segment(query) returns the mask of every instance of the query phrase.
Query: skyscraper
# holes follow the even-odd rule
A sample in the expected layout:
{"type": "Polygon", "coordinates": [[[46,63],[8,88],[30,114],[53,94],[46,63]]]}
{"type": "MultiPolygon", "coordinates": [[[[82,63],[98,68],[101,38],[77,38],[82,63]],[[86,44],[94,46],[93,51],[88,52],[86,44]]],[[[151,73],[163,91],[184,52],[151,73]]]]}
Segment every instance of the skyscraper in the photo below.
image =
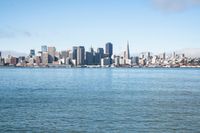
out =
{"type": "Polygon", "coordinates": [[[111,58],[111,57],[113,53],[113,44],[109,42],[107,43],[106,44],[106,55],[107,53],[110,58],[111,58]]]}
{"type": "Polygon", "coordinates": [[[47,65],[49,60],[48,59],[48,52],[43,52],[41,57],[41,61],[43,65],[47,65]]]}
{"type": "Polygon", "coordinates": [[[1,57],[1,50],[0,52],[0,59],[1,57]]]}
{"type": "Polygon", "coordinates": [[[35,55],[35,51],[36,50],[32,49],[30,51],[30,57],[36,56],[35,55]]]}
{"type": "Polygon", "coordinates": [[[107,54],[110,61],[110,64],[112,64],[112,57],[111,59],[113,52],[113,44],[109,42],[107,43],[106,44],[106,54],[107,54]]]}
{"type": "Polygon", "coordinates": [[[53,63],[54,59],[55,59],[55,55],[56,49],[55,47],[48,47],[48,63],[53,63]]]}
{"type": "Polygon", "coordinates": [[[85,63],[87,65],[93,65],[94,63],[94,57],[92,52],[86,52],[86,56],[85,63]]]}
{"type": "Polygon", "coordinates": [[[77,49],[77,65],[84,65],[85,54],[85,50],[84,46],[79,46],[77,49]]]}
{"type": "Polygon", "coordinates": [[[42,46],[41,47],[41,51],[43,52],[47,52],[47,47],[48,46],[44,45],[42,46]]]}
{"type": "Polygon", "coordinates": [[[77,48],[78,47],[74,46],[72,52],[72,59],[77,60],[77,48]]]}
{"type": "Polygon", "coordinates": [[[100,58],[103,58],[104,53],[104,49],[102,48],[98,48],[97,51],[98,54],[99,52],[100,58]]]}
{"type": "Polygon", "coordinates": [[[130,59],[129,44],[129,42],[127,42],[127,46],[126,51],[125,59],[130,59]]]}

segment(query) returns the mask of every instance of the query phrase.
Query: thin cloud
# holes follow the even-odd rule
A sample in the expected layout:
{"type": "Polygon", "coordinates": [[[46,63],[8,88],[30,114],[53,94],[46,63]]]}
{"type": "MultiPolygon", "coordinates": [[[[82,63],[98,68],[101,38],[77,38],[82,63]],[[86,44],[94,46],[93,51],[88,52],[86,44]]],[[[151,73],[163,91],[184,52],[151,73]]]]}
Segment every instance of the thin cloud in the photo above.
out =
{"type": "Polygon", "coordinates": [[[11,32],[0,29],[0,38],[14,38],[15,36],[14,32],[11,32]]]}
{"type": "Polygon", "coordinates": [[[25,31],[21,30],[17,30],[13,28],[1,28],[0,31],[0,39],[9,38],[14,38],[20,36],[27,37],[31,37],[32,35],[32,33],[28,31],[24,30],[25,31]]]}
{"type": "Polygon", "coordinates": [[[24,31],[23,34],[28,37],[31,37],[32,35],[30,32],[26,31],[24,31]]]}
{"type": "Polygon", "coordinates": [[[182,11],[187,10],[194,7],[200,7],[200,0],[153,0],[153,3],[155,6],[157,8],[164,11],[173,11],[171,12],[178,11],[182,11]]]}

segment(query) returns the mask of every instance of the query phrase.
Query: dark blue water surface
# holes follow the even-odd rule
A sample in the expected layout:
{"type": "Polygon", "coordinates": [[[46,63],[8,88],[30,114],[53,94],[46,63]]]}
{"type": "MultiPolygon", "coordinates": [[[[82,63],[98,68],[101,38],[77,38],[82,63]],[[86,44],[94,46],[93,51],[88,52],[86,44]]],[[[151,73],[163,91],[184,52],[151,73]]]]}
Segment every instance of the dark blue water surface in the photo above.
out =
{"type": "Polygon", "coordinates": [[[118,132],[122,133],[133,132],[200,132],[200,69],[149,69],[121,69],[87,69],[82,68],[72,69],[28,69],[2,68],[0,71],[0,132],[88,132],[94,133],[109,132],[118,132]]]}

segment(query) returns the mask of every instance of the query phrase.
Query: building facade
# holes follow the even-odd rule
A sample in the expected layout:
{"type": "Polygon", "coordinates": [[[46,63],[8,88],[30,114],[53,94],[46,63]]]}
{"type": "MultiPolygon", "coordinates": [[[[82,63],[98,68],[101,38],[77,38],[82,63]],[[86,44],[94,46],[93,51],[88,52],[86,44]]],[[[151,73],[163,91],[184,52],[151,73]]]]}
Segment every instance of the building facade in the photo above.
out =
{"type": "Polygon", "coordinates": [[[77,49],[77,65],[84,65],[85,59],[85,50],[84,46],[79,46],[77,49]]]}

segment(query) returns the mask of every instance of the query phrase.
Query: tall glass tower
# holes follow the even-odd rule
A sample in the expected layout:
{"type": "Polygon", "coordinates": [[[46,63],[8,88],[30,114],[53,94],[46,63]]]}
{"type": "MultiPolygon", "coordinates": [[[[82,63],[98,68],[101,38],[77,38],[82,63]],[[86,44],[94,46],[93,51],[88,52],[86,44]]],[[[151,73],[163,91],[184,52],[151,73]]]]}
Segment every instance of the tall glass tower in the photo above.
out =
{"type": "Polygon", "coordinates": [[[113,54],[113,44],[109,42],[107,43],[106,44],[106,53],[108,56],[110,60],[110,64],[112,64],[112,58],[111,58],[113,54]]]}
{"type": "Polygon", "coordinates": [[[106,55],[107,53],[110,58],[111,58],[111,57],[113,53],[113,44],[109,42],[107,43],[106,44],[106,55]]]}

